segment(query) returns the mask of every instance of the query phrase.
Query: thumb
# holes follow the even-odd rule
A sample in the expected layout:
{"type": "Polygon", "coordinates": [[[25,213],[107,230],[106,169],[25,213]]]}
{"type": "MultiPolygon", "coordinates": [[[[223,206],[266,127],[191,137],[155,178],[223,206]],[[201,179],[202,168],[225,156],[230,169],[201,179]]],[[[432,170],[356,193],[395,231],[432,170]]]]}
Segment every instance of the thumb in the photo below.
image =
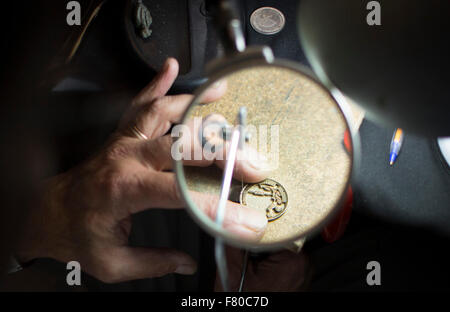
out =
{"type": "MultiPolygon", "coordinates": [[[[231,201],[227,201],[224,219],[223,222],[223,227],[227,230],[243,239],[250,241],[256,241],[260,240],[264,233],[267,226],[267,218],[264,212],[258,210],[248,206],[235,203],[231,201]]],[[[207,216],[213,220],[216,220],[217,209],[219,201],[219,196],[211,194],[190,191],[191,198],[196,204],[207,216]]]]}
{"type": "Polygon", "coordinates": [[[148,278],[160,277],[170,273],[176,273],[186,275],[190,275],[195,273],[197,268],[196,262],[192,257],[183,252],[174,249],[166,248],[152,248],[130,247],[121,247],[115,254],[116,269],[109,273],[115,275],[111,278],[116,282],[148,278]]]}

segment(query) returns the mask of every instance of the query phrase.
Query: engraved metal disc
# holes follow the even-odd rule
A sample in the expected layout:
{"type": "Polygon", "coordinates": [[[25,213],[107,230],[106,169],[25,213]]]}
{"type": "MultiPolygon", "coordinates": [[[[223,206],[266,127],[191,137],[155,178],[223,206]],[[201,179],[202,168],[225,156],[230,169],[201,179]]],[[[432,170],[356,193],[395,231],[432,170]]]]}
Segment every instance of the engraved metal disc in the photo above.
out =
{"type": "Polygon", "coordinates": [[[272,35],[277,33],[281,31],[285,24],[285,18],[282,12],[274,8],[270,7],[262,7],[255,10],[251,15],[250,19],[250,23],[254,30],[261,34],[268,35],[272,35]]]}
{"type": "Polygon", "coordinates": [[[247,184],[242,190],[240,196],[240,203],[252,207],[259,209],[265,209],[266,214],[268,221],[272,221],[282,216],[287,209],[288,199],[287,192],[281,184],[274,180],[270,179],[267,179],[261,182],[253,184],[247,184]]]}

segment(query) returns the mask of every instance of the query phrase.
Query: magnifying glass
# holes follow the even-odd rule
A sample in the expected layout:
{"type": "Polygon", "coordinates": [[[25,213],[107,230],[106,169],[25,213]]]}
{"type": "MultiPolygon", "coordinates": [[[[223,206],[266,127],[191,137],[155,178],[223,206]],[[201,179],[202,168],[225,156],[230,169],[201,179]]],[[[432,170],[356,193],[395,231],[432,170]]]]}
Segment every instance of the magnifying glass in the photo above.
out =
{"type": "MultiPolygon", "coordinates": [[[[236,51],[212,67],[207,82],[194,93],[194,97],[180,124],[190,131],[180,136],[174,143],[189,142],[197,147],[197,151],[188,155],[212,159],[223,156],[224,170],[214,165],[203,167],[191,167],[183,157],[176,157],[175,170],[178,184],[190,215],[204,230],[216,238],[216,259],[224,290],[227,290],[225,257],[222,243],[257,252],[300,246],[305,238],[321,230],[341,208],[350,180],[355,161],[353,143],[350,136],[350,149],[343,144],[346,133],[352,135],[351,117],[343,96],[336,90],[331,90],[322,85],[305,67],[291,61],[275,59],[269,47],[252,47],[236,51]],[[225,200],[232,201],[264,213],[268,221],[267,229],[259,241],[250,240],[226,229],[217,217],[227,213],[225,207],[218,207],[218,214],[211,214],[201,209],[192,196],[196,191],[217,198],[218,206],[225,193],[225,200]],[[235,172],[234,179],[230,177],[240,160],[239,156],[256,163],[264,165],[269,173],[265,180],[249,183],[235,172]],[[221,98],[211,103],[204,104],[205,95],[218,81],[227,81],[227,90],[221,98]]],[[[238,34],[233,42],[240,41],[238,34]]]]}

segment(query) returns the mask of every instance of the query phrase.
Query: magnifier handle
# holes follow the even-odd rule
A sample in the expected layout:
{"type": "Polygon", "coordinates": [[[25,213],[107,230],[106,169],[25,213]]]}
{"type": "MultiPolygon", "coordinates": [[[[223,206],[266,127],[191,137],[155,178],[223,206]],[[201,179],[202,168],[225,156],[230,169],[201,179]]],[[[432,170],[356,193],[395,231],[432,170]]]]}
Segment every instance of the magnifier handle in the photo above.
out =
{"type": "Polygon", "coordinates": [[[209,0],[207,3],[207,10],[211,12],[218,32],[227,54],[244,51],[246,47],[245,39],[243,33],[240,18],[239,20],[237,6],[235,0],[209,0]]]}

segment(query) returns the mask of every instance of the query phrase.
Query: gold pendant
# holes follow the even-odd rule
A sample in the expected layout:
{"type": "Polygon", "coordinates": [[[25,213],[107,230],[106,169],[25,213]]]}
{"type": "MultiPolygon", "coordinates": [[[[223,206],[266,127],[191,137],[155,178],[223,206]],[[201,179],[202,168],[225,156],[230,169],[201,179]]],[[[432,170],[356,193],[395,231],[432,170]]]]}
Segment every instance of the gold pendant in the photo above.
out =
{"type": "Polygon", "coordinates": [[[247,184],[242,190],[240,196],[240,202],[242,205],[246,205],[260,209],[265,206],[266,216],[269,222],[277,219],[283,215],[287,209],[288,199],[287,192],[281,184],[274,180],[270,179],[267,179],[259,183],[247,184]]]}

